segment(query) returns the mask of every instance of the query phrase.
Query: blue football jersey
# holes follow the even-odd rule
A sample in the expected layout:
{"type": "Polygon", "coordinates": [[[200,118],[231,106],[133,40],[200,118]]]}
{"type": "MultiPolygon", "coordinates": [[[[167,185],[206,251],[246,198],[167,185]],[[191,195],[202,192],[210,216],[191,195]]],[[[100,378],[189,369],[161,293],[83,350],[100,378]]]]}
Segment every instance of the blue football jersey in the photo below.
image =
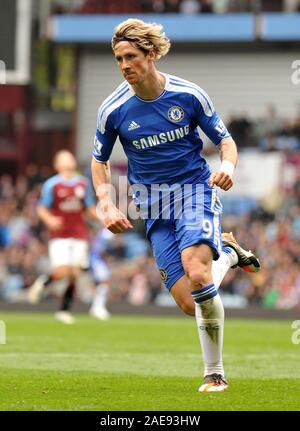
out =
{"type": "Polygon", "coordinates": [[[154,100],[143,100],[136,95],[130,85],[125,80],[99,107],[93,157],[100,162],[105,162],[109,160],[115,142],[118,135],[128,159],[128,178],[131,184],[183,184],[206,179],[210,173],[210,168],[200,153],[203,146],[199,131],[199,127],[215,145],[219,144],[223,138],[230,137],[229,133],[205,91],[195,84],[180,78],[163,73],[166,79],[164,92],[154,100]]]}

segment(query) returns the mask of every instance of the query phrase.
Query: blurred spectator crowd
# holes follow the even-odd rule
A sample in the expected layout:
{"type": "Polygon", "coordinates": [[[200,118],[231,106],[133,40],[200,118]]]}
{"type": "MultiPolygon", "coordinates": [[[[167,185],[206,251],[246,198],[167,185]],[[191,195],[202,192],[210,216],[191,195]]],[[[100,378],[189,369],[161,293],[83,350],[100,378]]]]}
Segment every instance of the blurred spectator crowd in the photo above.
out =
{"type": "MultiPolygon", "coordinates": [[[[221,291],[227,306],[243,306],[251,304],[272,308],[300,308],[300,174],[291,186],[284,194],[279,191],[270,197],[255,210],[249,211],[242,216],[223,215],[223,231],[233,231],[242,245],[256,251],[261,260],[262,270],[253,276],[238,269],[229,271],[222,285],[221,291]]],[[[19,176],[14,180],[10,175],[1,175],[0,180],[0,301],[26,301],[26,291],[38,275],[49,272],[49,264],[47,253],[48,234],[38,219],[35,210],[42,182],[52,173],[45,168],[39,170],[36,166],[31,164],[24,175],[19,176]]],[[[112,271],[112,286],[110,294],[110,301],[126,301],[135,305],[140,305],[154,302],[161,305],[170,305],[172,301],[166,291],[161,285],[161,281],[143,231],[143,223],[139,221],[135,230],[123,235],[115,235],[105,250],[105,258],[112,271]]],[[[89,281],[81,284],[85,287],[80,293],[81,300],[89,298],[93,287],[91,277],[89,281]]],[[[100,227],[97,223],[90,225],[90,239],[92,243],[100,227]]],[[[300,152],[296,153],[300,165],[300,152]]]]}
{"type": "Polygon", "coordinates": [[[238,143],[239,149],[248,148],[257,148],[263,151],[290,150],[296,150],[300,149],[300,106],[294,118],[285,119],[280,116],[273,105],[270,105],[267,109],[265,114],[261,118],[251,119],[245,112],[238,115],[232,115],[227,122],[227,126],[235,140],[238,143]]]}
{"type": "MultiPolygon", "coordinates": [[[[238,299],[242,297],[246,299],[248,304],[262,305],[267,308],[276,308],[285,309],[300,308],[300,173],[292,185],[284,191],[277,191],[268,196],[256,210],[248,213],[241,217],[223,217],[223,229],[236,232],[239,242],[246,247],[256,251],[263,267],[260,272],[251,276],[240,270],[236,271],[229,271],[222,284],[222,292],[235,295],[238,299]]],[[[295,154],[300,164],[300,152],[295,154]]]]}
{"type": "Polygon", "coordinates": [[[179,13],[186,14],[209,13],[230,13],[253,12],[300,12],[300,0],[108,0],[52,0],[52,14],[64,13],[103,14],[150,13],[179,13]]]}
{"type": "MultiPolygon", "coordinates": [[[[283,151],[300,151],[300,104],[297,112],[293,118],[285,118],[278,114],[274,106],[270,104],[266,109],[265,113],[260,118],[252,118],[245,112],[230,115],[226,122],[227,127],[238,146],[239,152],[253,150],[258,150],[262,152],[283,151]]],[[[204,148],[203,152],[206,156],[215,154],[215,149],[209,144],[209,140],[203,134],[204,144],[204,148]]]]}
{"type": "MultiPolygon", "coordinates": [[[[34,164],[30,164],[27,168],[25,175],[18,176],[14,181],[11,175],[1,175],[0,180],[0,299],[14,302],[27,301],[27,289],[40,274],[49,274],[49,262],[47,254],[48,233],[36,215],[36,207],[39,197],[42,183],[54,173],[47,168],[38,169],[34,164]]],[[[149,254],[149,248],[148,243],[139,231],[139,225],[135,231],[121,236],[115,235],[108,245],[104,257],[112,271],[112,277],[111,300],[127,300],[131,303],[137,305],[152,301],[161,290],[161,282],[159,273],[155,269],[154,259],[149,254]]],[[[87,274],[83,273],[84,284],[79,282],[80,286],[85,285],[79,292],[82,300],[90,300],[93,294],[93,282],[91,275],[87,281],[87,274]]],[[[90,242],[94,241],[101,226],[97,223],[89,224],[90,242]]],[[[56,296],[54,290],[52,295],[56,296]]]]}

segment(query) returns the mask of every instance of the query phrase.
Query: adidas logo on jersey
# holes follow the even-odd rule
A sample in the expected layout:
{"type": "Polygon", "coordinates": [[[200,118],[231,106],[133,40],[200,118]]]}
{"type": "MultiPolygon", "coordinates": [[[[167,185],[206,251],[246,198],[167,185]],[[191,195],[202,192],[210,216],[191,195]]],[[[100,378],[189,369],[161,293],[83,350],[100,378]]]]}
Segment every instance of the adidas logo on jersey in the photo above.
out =
{"type": "Polygon", "coordinates": [[[134,130],[135,129],[140,128],[140,125],[138,124],[134,121],[132,121],[129,126],[128,129],[128,131],[134,130]]]}

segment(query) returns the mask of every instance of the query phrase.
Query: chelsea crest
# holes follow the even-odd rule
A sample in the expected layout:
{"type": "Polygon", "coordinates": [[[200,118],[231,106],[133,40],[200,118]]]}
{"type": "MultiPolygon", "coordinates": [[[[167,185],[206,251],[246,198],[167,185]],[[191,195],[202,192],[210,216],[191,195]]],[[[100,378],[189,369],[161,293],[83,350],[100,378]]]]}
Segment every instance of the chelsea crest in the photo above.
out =
{"type": "Polygon", "coordinates": [[[168,111],[168,117],[171,121],[176,123],[181,121],[184,117],[184,113],[183,109],[179,106],[172,106],[168,111]]]}

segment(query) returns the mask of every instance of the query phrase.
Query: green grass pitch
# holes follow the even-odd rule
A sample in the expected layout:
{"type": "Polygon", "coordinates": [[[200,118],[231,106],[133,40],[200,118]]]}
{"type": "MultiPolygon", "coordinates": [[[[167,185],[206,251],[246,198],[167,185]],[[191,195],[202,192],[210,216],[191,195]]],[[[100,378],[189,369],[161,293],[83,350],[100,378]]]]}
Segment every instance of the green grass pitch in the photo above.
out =
{"type": "Polygon", "coordinates": [[[0,345],[0,410],[100,410],[104,411],[121,410],[185,410],[193,411],[212,410],[300,410],[300,346],[292,343],[291,321],[264,321],[227,319],[225,330],[224,363],[230,386],[226,393],[201,394],[196,391],[202,380],[202,364],[196,326],[193,318],[145,317],[115,316],[108,322],[99,322],[86,315],[78,315],[76,325],[68,326],[56,322],[51,314],[1,313],[0,318],[6,323],[7,345],[0,345]]]}

